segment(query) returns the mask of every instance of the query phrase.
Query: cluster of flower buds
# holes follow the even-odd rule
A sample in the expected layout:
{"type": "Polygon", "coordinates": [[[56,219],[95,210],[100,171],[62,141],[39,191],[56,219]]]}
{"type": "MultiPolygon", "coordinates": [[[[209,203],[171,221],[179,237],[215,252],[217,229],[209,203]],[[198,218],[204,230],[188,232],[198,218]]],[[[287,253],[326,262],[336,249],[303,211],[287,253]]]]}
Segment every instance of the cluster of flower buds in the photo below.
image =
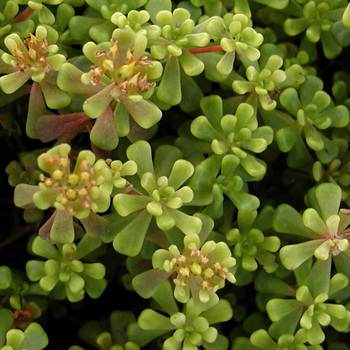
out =
{"type": "Polygon", "coordinates": [[[199,287],[199,300],[205,303],[209,301],[213,293],[224,287],[226,279],[232,283],[236,281],[231,268],[235,265],[236,261],[231,255],[231,251],[225,242],[216,243],[213,241],[208,241],[200,248],[200,240],[198,235],[191,234],[184,237],[184,250],[181,254],[176,245],[172,245],[166,250],[161,249],[155,252],[152,259],[153,267],[157,269],[164,270],[169,273],[177,273],[174,280],[175,286],[175,298],[182,302],[187,302],[190,296],[190,290],[196,290],[193,286],[199,287]]]}
{"type": "Polygon", "coordinates": [[[62,144],[55,147],[38,157],[38,163],[40,168],[50,175],[46,176],[42,173],[38,191],[33,197],[33,201],[36,206],[44,210],[53,205],[57,210],[65,210],[70,214],[80,219],[86,218],[91,212],[102,212],[108,209],[110,204],[110,196],[112,189],[112,177],[110,169],[104,160],[99,160],[95,163],[95,155],[90,151],[83,151],[79,153],[73,172],[71,172],[71,162],[68,156],[70,149],[69,144],[62,144]]]}

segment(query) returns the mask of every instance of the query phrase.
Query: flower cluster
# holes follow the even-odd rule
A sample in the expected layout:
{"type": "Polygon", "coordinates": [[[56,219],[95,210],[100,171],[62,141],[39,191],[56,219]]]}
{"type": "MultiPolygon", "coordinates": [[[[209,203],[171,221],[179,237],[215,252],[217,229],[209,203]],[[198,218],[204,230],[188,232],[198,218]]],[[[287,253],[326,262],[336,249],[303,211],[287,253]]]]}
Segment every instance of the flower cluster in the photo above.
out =
{"type": "Polygon", "coordinates": [[[196,235],[187,235],[184,240],[185,249],[181,254],[177,247],[173,245],[168,248],[168,252],[161,250],[155,252],[152,259],[154,268],[164,270],[169,273],[175,272],[175,298],[183,303],[187,302],[190,296],[190,290],[195,290],[194,284],[199,287],[199,300],[202,302],[209,302],[210,294],[224,287],[226,279],[233,284],[236,281],[231,271],[236,262],[232,257],[227,245],[222,242],[216,243],[213,241],[208,241],[200,247],[199,237],[196,235]]]}

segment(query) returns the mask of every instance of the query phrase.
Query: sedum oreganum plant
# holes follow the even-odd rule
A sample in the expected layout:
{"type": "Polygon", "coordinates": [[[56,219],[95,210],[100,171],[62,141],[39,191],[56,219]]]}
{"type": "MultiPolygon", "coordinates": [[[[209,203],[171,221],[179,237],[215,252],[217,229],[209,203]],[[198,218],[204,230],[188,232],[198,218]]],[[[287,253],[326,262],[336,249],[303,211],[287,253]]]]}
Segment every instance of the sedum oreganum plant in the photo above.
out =
{"type": "Polygon", "coordinates": [[[0,350],[143,350],[350,350],[350,206],[350,73],[347,61],[350,51],[350,4],[343,0],[4,0],[0,4],[0,137],[2,150],[0,257],[0,350]]]}

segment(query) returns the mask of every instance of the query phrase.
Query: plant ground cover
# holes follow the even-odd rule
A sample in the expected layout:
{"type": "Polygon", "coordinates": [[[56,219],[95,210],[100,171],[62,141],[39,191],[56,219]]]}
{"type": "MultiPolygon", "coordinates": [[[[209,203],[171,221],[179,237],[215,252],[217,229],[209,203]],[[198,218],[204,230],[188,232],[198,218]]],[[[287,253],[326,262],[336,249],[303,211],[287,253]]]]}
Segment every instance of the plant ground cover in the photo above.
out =
{"type": "Polygon", "coordinates": [[[347,58],[350,52],[350,3],[345,0],[3,0],[0,4],[0,174],[0,350],[138,350],[142,349],[187,350],[349,350],[350,312],[350,161],[349,144],[350,72],[347,58]]]}

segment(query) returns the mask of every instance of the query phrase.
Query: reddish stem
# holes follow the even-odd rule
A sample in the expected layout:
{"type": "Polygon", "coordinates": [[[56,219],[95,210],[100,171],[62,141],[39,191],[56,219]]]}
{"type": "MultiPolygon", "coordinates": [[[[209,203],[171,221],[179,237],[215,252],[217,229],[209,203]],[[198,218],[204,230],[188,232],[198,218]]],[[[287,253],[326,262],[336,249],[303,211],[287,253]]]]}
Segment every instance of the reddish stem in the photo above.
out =
{"type": "Polygon", "coordinates": [[[216,45],[214,46],[207,47],[201,48],[193,48],[187,49],[188,51],[189,52],[193,54],[207,53],[214,52],[222,51],[223,50],[221,45],[216,45]]]}
{"type": "Polygon", "coordinates": [[[36,224],[27,224],[27,225],[23,227],[17,232],[12,235],[0,243],[0,250],[6,246],[12,243],[23,236],[24,236],[30,232],[37,229],[38,225],[36,224]]]}
{"type": "Polygon", "coordinates": [[[35,10],[31,8],[27,8],[25,12],[23,12],[20,16],[13,20],[13,23],[17,23],[23,21],[31,15],[34,11],[35,10]]]}

